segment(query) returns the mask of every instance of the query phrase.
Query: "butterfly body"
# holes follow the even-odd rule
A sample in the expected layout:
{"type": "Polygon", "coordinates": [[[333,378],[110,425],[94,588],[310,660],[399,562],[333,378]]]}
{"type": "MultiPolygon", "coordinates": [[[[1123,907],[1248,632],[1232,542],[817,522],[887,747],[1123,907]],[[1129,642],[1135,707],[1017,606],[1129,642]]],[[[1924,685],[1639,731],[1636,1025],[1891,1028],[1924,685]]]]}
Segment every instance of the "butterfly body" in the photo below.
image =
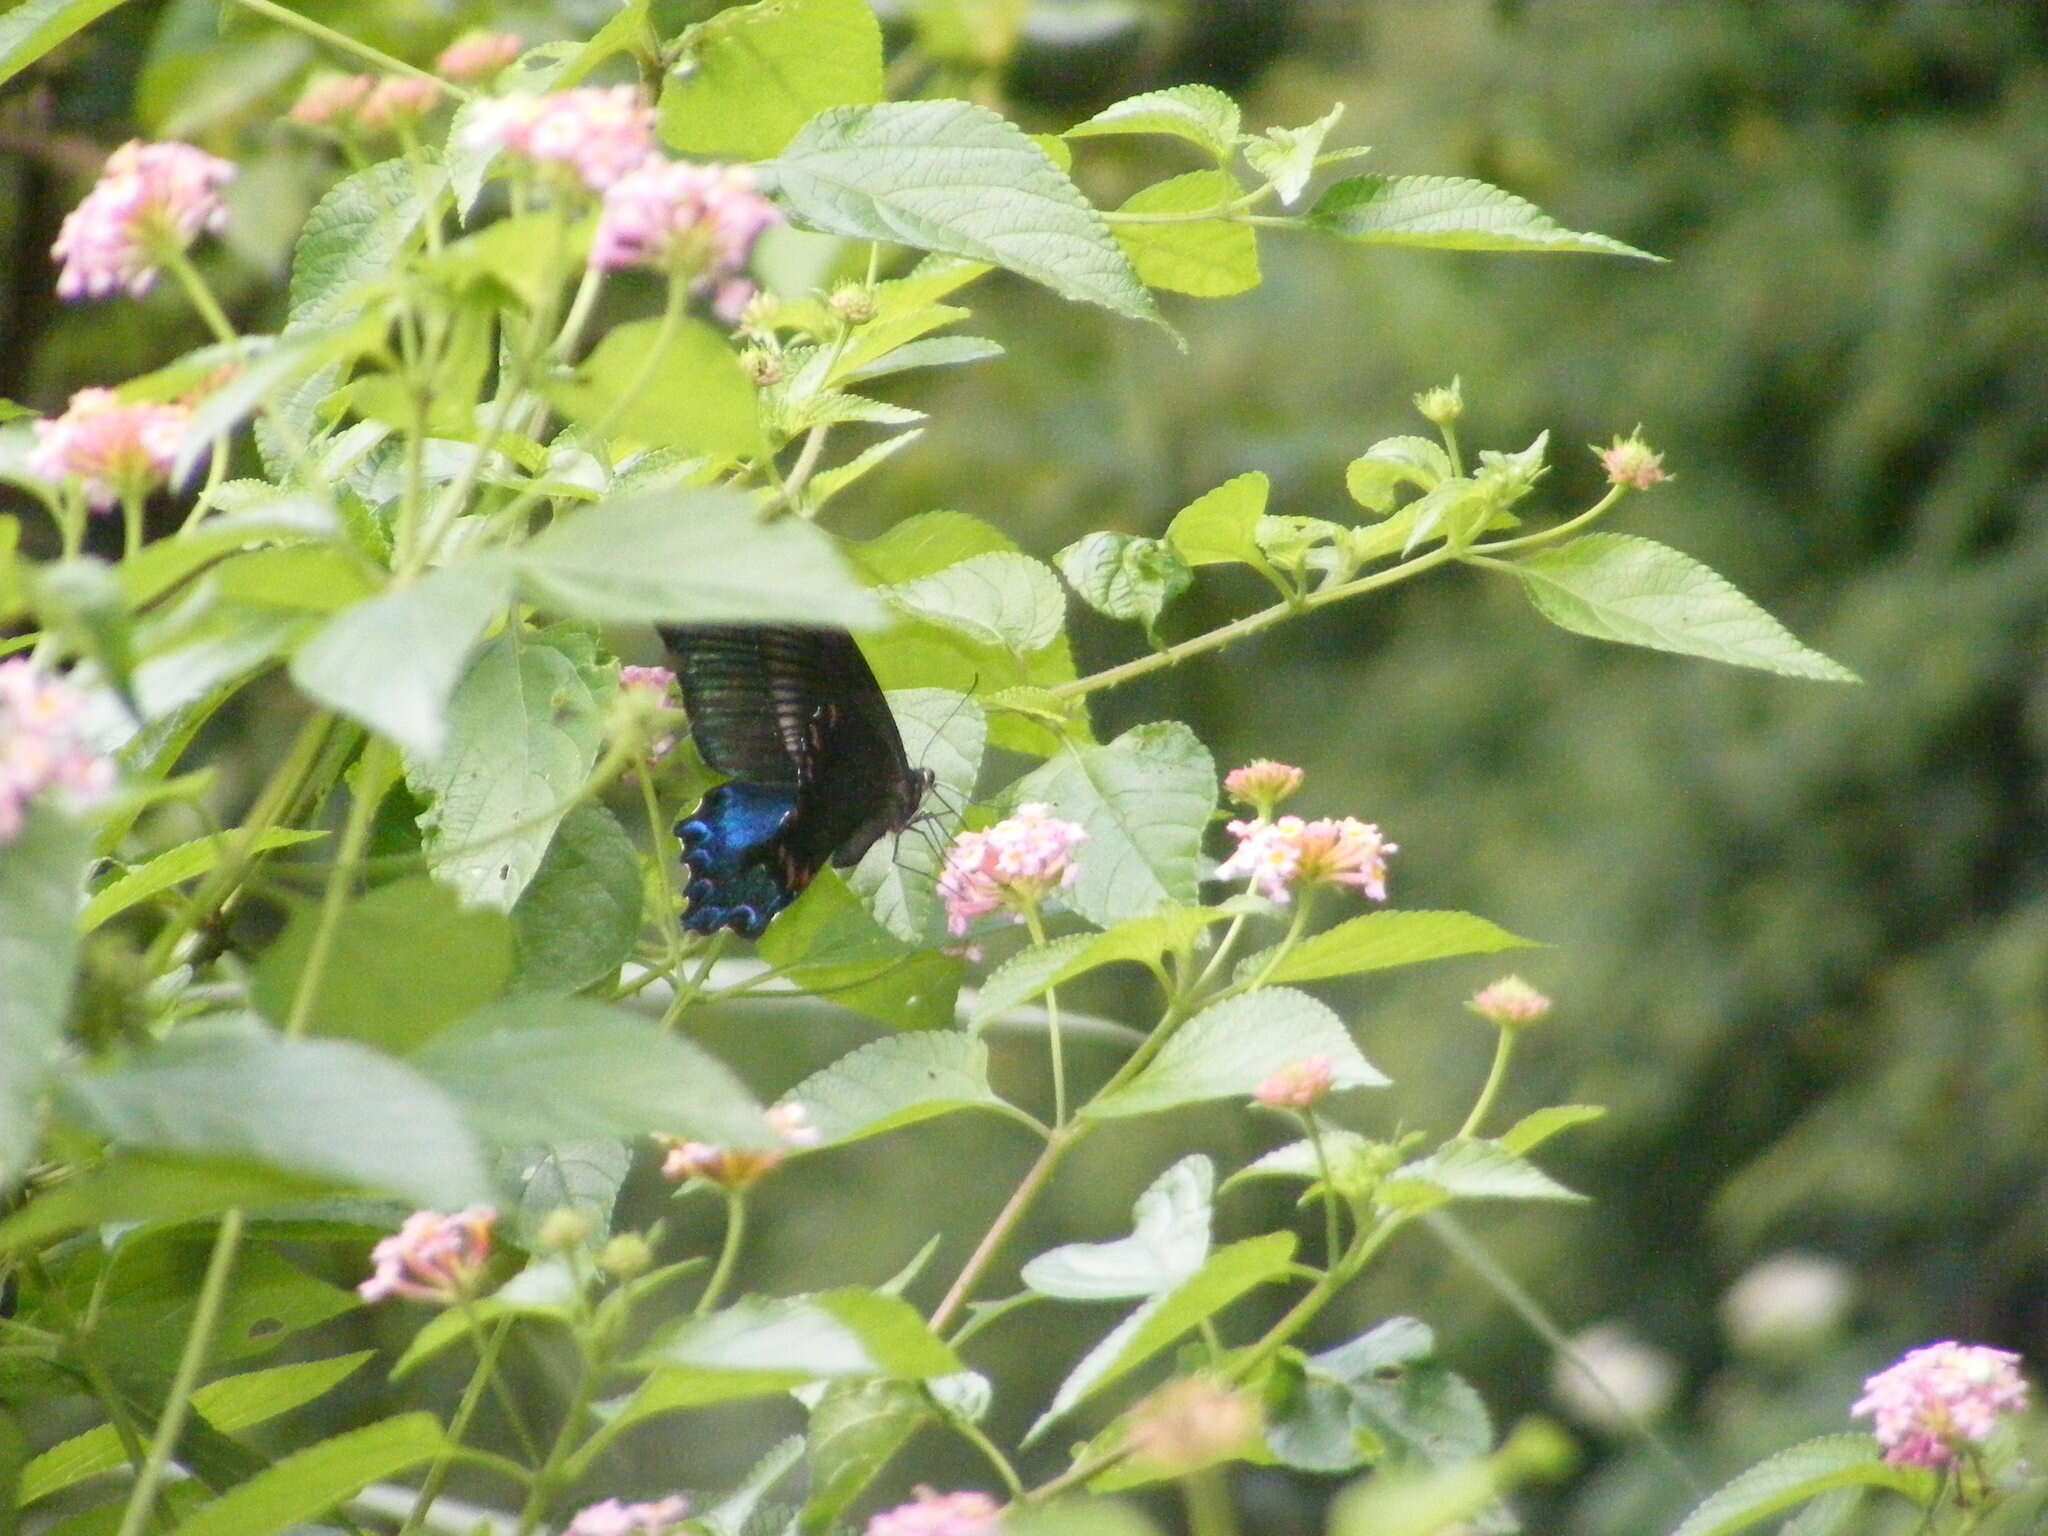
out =
{"type": "Polygon", "coordinates": [[[850,867],[881,837],[908,827],[932,781],[930,773],[911,768],[887,701],[852,636],[843,631],[785,626],[694,626],[662,628],[678,676],[693,736],[708,765],[729,775],[677,829],[690,873],[684,926],[702,934],[726,928],[757,938],[775,914],[801,894],[827,862],[850,867]]]}

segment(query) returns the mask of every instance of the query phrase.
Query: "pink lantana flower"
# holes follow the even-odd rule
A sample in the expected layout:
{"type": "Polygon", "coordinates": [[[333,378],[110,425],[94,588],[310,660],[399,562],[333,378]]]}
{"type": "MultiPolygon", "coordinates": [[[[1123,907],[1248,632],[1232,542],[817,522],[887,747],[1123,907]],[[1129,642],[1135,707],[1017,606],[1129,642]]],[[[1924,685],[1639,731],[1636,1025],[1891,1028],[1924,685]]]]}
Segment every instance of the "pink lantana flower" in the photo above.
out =
{"type": "Polygon", "coordinates": [[[88,747],[80,733],[84,698],[63,680],[43,674],[26,656],[0,661],[0,849],[18,838],[31,803],[54,791],[71,810],[82,810],[104,799],[115,783],[113,761],[88,747]]]}
{"type": "Polygon", "coordinates": [[[329,74],[316,77],[309,82],[287,115],[292,122],[311,127],[339,127],[352,121],[356,112],[377,87],[378,77],[371,75],[348,75],[329,74]]]}
{"type": "Polygon", "coordinates": [[[1047,804],[1029,803],[986,831],[959,833],[938,882],[938,891],[946,907],[950,932],[963,937],[974,920],[1000,910],[1010,910],[1021,922],[1024,914],[1079,878],[1074,852],[1089,836],[1081,825],[1053,817],[1047,804]]]}
{"type": "Polygon", "coordinates": [[[1647,490],[1673,477],[1663,467],[1661,454],[1654,452],[1642,438],[1639,429],[1627,438],[1618,436],[1608,448],[1594,447],[1593,451],[1600,460],[1610,484],[1637,490],[1647,490]]]}
{"type": "Polygon", "coordinates": [[[705,1142],[658,1136],[656,1140],[668,1149],[661,1169],[664,1177],[675,1183],[698,1179],[731,1192],[746,1191],[781,1166],[787,1151],[816,1147],[821,1138],[802,1102],[790,1101],[771,1107],[764,1116],[769,1128],[782,1143],[782,1148],[740,1149],[705,1142]]]}
{"type": "Polygon", "coordinates": [[[496,1211],[487,1207],[474,1207],[451,1215],[422,1210],[408,1216],[397,1234],[379,1241],[372,1250],[373,1275],[356,1288],[365,1300],[374,1302],[394,1297],[449,1305],[470,1297],[492,1252],[496,1211]]]}
{"type": "Polygon", "coordinates": [[[654,152],[654,112],[634,86],[624,85],[607,88],[586,87],[538,96],[507,96],[479,102],[472,109],[465,137],[472,148],[500,150],[542,165],[567,168],[587,190],[601,194],[648,160],[654,152]]]}
{"type": "Polygon", "coordinates": [[[30,470],[45,479],[78,484],[94,510],[108,511],[125,498],[142,495],[168,481],[192,414],[184,405],[156,402],[124,402],[110,389],[90,388],[75,392],[62,416],[33,423],[36,441],[27,458],[30,470]]]}
{"type": "Polygon", "coordinates": [[[660,1500],[628,1503],[612,1498],[586,1507],[578,1512],[564,1529],[563,1536],[663,1536],[689,1514],[688,1499],[678,1495],[672,1495],[660,1500]]]}
{"type": "Polygon", "coordinates": [[[516,59],[525,48],[524,39],[514,34],[472,30],[457,38],[438,55],[435,62],[436,71],[449,79],[464,83],[480,81],[494,76],[516,59]]]}
{"type": "MultiPolygon", "coordinates": [[[[608,186],[588,264],[609,271],[635,266],[690,272],[704,288],[712,288],[744,269],[762,232],[783,219],[780,211],[759,192],[757,178],[751,166],[699,164],[666,160],[652,157],[608,186]]],[[[735,317],[744,307],[749,294],[738,299],[735,317]]]]}
{"type": "Polygon", "coordinates": [[[1268,899],[1285,905],[1297,888],[1333,885],[1353,888],[1375,901],[1386,901],[1386,856],[1398,851],[1398,845],[1384,839],[1378,827],[1352,818],[1305,820],[1295,815],[1271,820],[1231,821],[1227,828],[1238,840],[1238,847],[1216,870],[1218,880],[1243,879],[1268,899]]]}
{"type": "Polygon", "coordinates": [[[1307,1110],[1315,1107],[1328,1095],[1334,1079],[1334,1068],[1329,1056],[1313,1055],[1284,1067],[1267,1077],[1254,1092],[1254,1101],[1265,1108],[1307,1110]]]}
{"type": "Polygon", "coordinates": [[[1262,820],[1270,818],[1276,805],[1300,790],[1305,778],[1304,771],[1298,767],[1263,758],[1253,761],[1227,774],[1224,781],[1225,790],[1233,800],[1252,808],[1262,820]]]}
{"type": "Polygon", "coordinates": [[[235,165],[184,143],[129,141],[111,154],[93,188],[64,221],[51,253],[63,263],[56,290],[64,299],[101,298],[124,292],[138,298],[152,289],[166,255],[186,250],[203,232],[220,233],[228,218],[221,192],[237,173],[235,165]]]}
{"type": "Polygon", "coordinates": [[[999,1505],[988,1494],[972,1490],[942,1494],[926,1486],[919,1486],[915,1500],[871,1517],[865,1536],[997,1536],[1001,1526],[999,1505]]]}
{"type": "Polygon", "coordinates": [[[1888,1463],[1939,1469],[1952,1463],[1965,1446],[1983,1444],[2004,1417],[2026,1408],[2029,1387],[2019,1371],[2020,1357],[2010,1351],[1946,1341],[1910,1351],[1894,1365],[1866,1380],[1864,1396],[1851,1407],[1852,1417],[1873,1416],[1874,1433],[1888,1463]]]}
{"type": "Polygon", "coordinates": [[[1520,1028],[1538,1022],[1549,1014],[1553,1005],[1551,999],[1515,975],[1509,975],[1491,984],[1474,995],[1466,1004],[1470,1010],[1501,1028],[1520,1028]]]}

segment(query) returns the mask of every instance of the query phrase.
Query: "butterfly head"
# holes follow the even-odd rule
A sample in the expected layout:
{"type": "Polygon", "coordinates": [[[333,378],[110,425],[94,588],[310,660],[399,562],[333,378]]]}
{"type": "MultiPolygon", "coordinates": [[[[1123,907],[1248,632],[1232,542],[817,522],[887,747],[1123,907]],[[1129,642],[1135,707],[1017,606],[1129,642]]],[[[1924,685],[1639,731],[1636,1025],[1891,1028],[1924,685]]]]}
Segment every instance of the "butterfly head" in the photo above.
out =
{"type": "Polygon", "coordinates": [[[934,788],[936,777],[932,768],[920,768],[906,775],[898,784],[896,813],[893,819],[894,828],[899,832],[908,828],[916,818],[921,805],[934,788]]]}

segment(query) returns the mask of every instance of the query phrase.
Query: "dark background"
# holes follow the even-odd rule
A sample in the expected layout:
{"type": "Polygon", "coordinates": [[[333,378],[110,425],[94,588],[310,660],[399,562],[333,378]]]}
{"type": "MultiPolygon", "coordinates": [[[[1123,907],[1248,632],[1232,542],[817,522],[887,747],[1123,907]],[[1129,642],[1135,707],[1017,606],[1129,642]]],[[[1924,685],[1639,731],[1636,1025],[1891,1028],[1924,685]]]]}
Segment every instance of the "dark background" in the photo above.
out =
{"type": "MultiPolygon", "coordinates": [[[[1548,427],[1555,468],[1538,500],[1570,510],[1598,491],[1590,444],[1640,423],[1678,475],[1620,524],[1701,556],[1868,682],[1849,690],[1602,646],[1548,629],[1507,586],[1449,574],[1329,613],[1102,699],[1098,726],[1186,718],[1227,765],[1263,753],[1307,767],[1306,811],[1377,819],[1398,839],[1397,905],[1467,907],[1553,946],[1516,961],[1560,1006],[1526,1050],[1506,1107],[1601,1102],[1609,1118],[1554,1145],[1547,1165],[1596,1203],[1482,1219],[1487,1246],[1568,1330],[1616,1320],[1668,1355],[1679,1385],[1659,1430],[1707,1484],[1794,1437],[1840,1427],[1861,1377],[1907,1346],[1948,1335],[2048,1354],[2048,185],[2048,6],[2005,0],[1658,4],[1278,1],[1035,6],[1007,67],[941,78],[1053,130],[1132,90],[1199,77],[1241,93],[1250,126],[1306,122],[1348,101],[1333,143],[1376,145],[1372,169],[1486,177],[1555,215],[1670,257],[1663,268],[1591,258],[1358,251],[1267,234],[1263,289],[1221,304],[1167,301],[1192,348],[1002,283],[977,290],[977,323],[1012,355],[906,396],[935,415],[925,443],[861,489],[849,531],[941,505],[991,518],[1041,556],[1097,526],[1155,535],[1188,499],[1246,468],[1272,476],[1276,512],[1343,516],[1342,466],[1379,435],[1419,429],[1408,396],[1461,375],[1467,447],[1519,447],[1548,427]],[[1786,1248],[1837,1257],[1857,1276],[1852,1318],[1803,1356],[1758,1363],[1731,1352],[1715,1308],[1735,1275],[1786,1248]]],[[[0,393],[44,410],[202,340],[174,297],[58,313],[46,246],[104,150],[132,132],[179,132],[244,160],[234,237],[210,269],[246,325],[265,326],[292,229],[334,167],[273,120],[306,60],[272,32],[213,34],[212,5],[128,5],[0,98],[0,393]]],[[[770,1189],[748,1282],[772,1289],[887,1277],[938,1229],[955,1264],[1029,1156],[1025,1138],[1000,1122],[946,1122],[801,1166],[770,1189]]],[[[1355,1111],[1361,1130],[1451,1129],[1483,1076],[1488,1038],[1457,1003],[1500,969],[1477,962],[1328,990],[1397,1088],[1355,1111]]],[[[1555,1407],[1551,1351],[1486,1287],[1417,1235],[1328,1322],[1332,1342],[1397,1310],[1426,1316],[1505,1422],[1555,1407]]],[[[1232,1167],[1268,1144],[1242,1114],[1180,1115],[1089,1146],[1028,1226],[1019,1249],[1121,1230],[1130,1198],[1177,1155],[1202,1148],[1232,1167]]],[[[1587,1426],[1580,1478],[1531,1505],[1538,1529],[1603,1536],[1668,1528],[1690,1493],[1637,1442],[1587,1426]]],[[[795,1415],[778,1409],[693,1416],[629,1442],[626,1483],[719,1485],[795,1415]]],[[[1110,1315],[1040,1309],[985,1336],[1000,1428],[1020,1427],[1110,1315]]],[[[857,1019],[762,1009],[717,1023],[714,1043],[775,1090],[864,1038],[857,1019]]],[[[439,7],[380,0],[333,19],[417,55],[450,30],[439,7]]],[[[1253,1530],[1311,1531],[1320,1492],[1273,1472],[1244,1483],[1253,1530]]],[[[1144,145],[1087,151],[1081,174],[1104,203],[1184,163],[1144,145]]],[[[1176,635],[1241,612],[1258,594],[1210,572],[1167,622],[1176,635]]],[[[905,1465],[941,1484],[980,1476],[963,1451],[922,1441],[905,1465]]],[[[594,17],[567,6],[496,11],[536,37],[589,29],[594,17]]],[[[1075,637],[1086,666],[1132,654],[1134,632],[1086,620],[1075,637]]],[[[1285,1219],[1261,1194],[1228,1196],[1222,1236],[1285,1219]]],[[[1029,1086],[1038,1047],[1020,1040],[998,1050],[1004,1080],[1029,1086]]],[[[669,1242],[707,1239],[710,1213],[681,1214],[669,1242]]],[[[1111,1013],[1138,1003],[1107,990],[1075,1001],[1111,1013]]]]}

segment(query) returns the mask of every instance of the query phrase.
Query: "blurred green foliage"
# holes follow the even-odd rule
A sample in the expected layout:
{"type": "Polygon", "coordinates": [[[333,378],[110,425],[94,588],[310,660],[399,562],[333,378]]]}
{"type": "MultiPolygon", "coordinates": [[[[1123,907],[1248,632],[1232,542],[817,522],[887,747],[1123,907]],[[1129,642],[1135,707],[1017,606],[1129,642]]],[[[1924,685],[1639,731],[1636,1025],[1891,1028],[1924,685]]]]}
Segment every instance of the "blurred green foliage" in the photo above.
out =
{"type": "MultiPolygon", "coordinates": [[[[1373,817],[1401,841],[1396,903],[1471,908],[1555,946],[1523,967],[1561,1006],[1525,1051],[1517,1102],[1605,1102],[1611,1116],[1560,1145],[1551,1166],[1596,1204],[1496,1226],[1491,1251],[1568,1328],[1618,1317],[1679,1361],[1682,1391],[1663,1429],[1707,1484],[1797,1435],[1837,1427],[1859,1379],[1903,1346],[1953,1334],[2048,1356],[2048,417],[2048,4],[1847,0],[1691,5],[1247,2],[1141,9],[1126,45],[1052,27],[1026,37],[1010,78],[962,77],[1050,127],[1198,64],[1249,88],[1248,124],[1308,122],[1334,97],[1354,103],[1331,142],[1374,144],[1376,169],[1477,175],[1672,260],[1667,268],[1266,245],[1266,286],[1241,300],[1173,308],[1191,349],[1005,286],[982,312],[1011,357],[926,388],[927,439],[856,493],[865,527],[939,505],[987,516],[1043,557],[1093,527],[1157,536],[1175,507],[1244,469],[1272,476],[1275,512],[1316,516],[1341,502],[1343,463],[1383,433],[1416,430],[1411,393],[1462,375],[1469,443],[1602,442],[1640,419],[1679,477],[1633,517],[1714,565],[1869,683],[1835,690],[1597,646],[1534,625],[1510,592],[1452,578],[1318,618],[1128,690],[1099,724],[1187,718],[1227,763],[1263,753],[1306,765],[1310,812],[1373,817]],[[1756,1258],[1795,1246],[1851,1262],[1861,1293],[1850,1331],[1820,1357],[1767,1366],[1738,1359],[1715,1318],[1726,1284],[1756,1258]]],[[[43,251],[102,150],[134,129],[208,136],[275,112],[276,90],[308,61],[230,31],[191,69],[162,62],[210,5],[131,5],[0,100],[0,220],[9,230],[0,393],[51,408],[71,389],[142,369],[200,339],[174,299],[58,313],[43,251]]],[[[771,1187],[752,1284],[887,1278],[934,1225],[967,1239],[1028,1152],[1022,1135],[991,1121],[876,1142],[771,1187]]],[[[1410,1309],[1429,1318],[1505,1423],[1549,1402],[1550,1352],[1493,1292],[1418,1235],[1332,1328],[1410,1309]]],[[[1488,1041],[1455,1004],[1494,973],[1477,965],[1355,987],[1347,1009],[1412,1124],[1453,1125],[1483,1074],[1488,1041]]],[[[1020,1255],[1060,1233],[1120,1231],[1132,1195],[1184,1150],[1251,1153],[1243,1118],[1189,1114],[1078,1167],[1027,1225],[1020,1255]]],[[[333,166],[278,125],[241,181],[233,244],[208,259],[229,303],[265,303],[292,231],[333,166]]],[[[1654,1454],[1595,1434],[1587,1469],[1538,1524],[1590,1536],[1669,1528],[1690,1494],[1654,1454]]],[[[863,1038],[846,1014],[762,1006],[721,1019],[714,1045],[761,1084],[787,1083],[863,1038]]],[[[628,1442],[648,1484],[729,1481],[758,1435],[705,1419],[628,1442]]],[[[1005,1379],[1048,1391],[1088,1338],[1036,1318],[990,1340],[1015,1354],[1005,1379]]],[[[461,24],[440,6],[305,6],[412,53],[461,24]]],[[[1176,163],[1143,148],[1087,156],[1092,193],[1107,205],[1176,163]]],[[[1255,1530],[1311,1530],[1307,1491],[1273,1473],[1248,1484],[1255,1530]]],[[[465,8],[538,37],[588,32],[602,6],[465,8]]],[[[1163,628],[1212,624],[1252,596],[1206,574],[1163,628]]],[[[1595,488],[1597,466],[1566,446],[1548,490],[1563,507],[1595,488]]],[[[1088,660],[1124,655],[1131,631],[1083,623],[1088,660]]],[[[1035,1072],[1035,1047],[998,1042],[997,1074],[1035,1072]]],[[[679,1242],[714,1231],[709,1210],[679,1218],[679,1242]]]]}

